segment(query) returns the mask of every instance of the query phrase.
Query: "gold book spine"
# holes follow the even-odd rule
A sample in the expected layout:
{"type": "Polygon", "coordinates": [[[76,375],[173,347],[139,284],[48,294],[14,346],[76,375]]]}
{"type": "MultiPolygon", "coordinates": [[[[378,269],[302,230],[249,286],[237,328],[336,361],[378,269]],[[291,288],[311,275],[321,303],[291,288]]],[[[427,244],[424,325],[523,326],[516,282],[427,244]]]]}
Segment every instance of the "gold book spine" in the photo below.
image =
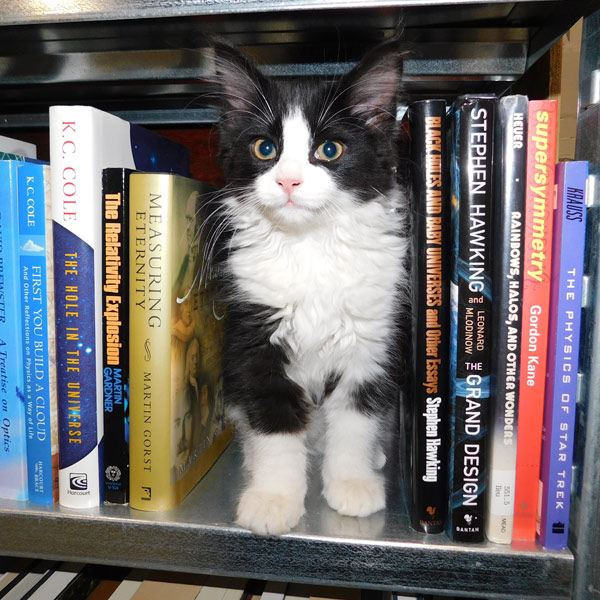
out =
{"type": "Polygon", "coordinates": [[[170,478],[170,412],[171,358],[170,354],[171,314],[170,290],[172,277],[169,250],[172,244],[172,178],[159,174],[133,173],[130,179],[130,380],[130,506],[142,510],[166,510],[175,504],[170,478]]]}

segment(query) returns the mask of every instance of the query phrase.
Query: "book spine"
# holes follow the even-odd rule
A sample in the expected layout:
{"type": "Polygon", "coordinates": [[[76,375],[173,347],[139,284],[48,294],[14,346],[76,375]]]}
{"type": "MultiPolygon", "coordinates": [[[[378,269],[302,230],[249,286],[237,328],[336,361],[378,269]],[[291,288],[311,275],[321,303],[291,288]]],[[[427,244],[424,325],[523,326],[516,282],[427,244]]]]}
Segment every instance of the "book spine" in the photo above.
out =
{"type": "Polygon", "coordinates": [[[513,540],[535,540],[538,499],[538,491],[547,351],[552,249],[554,178],[556,155],[557,121],[557,101],[530,101],[528,110],[527,175],[524,248],[521,347],[517,442],[517,458],[513,528],[513,540]]]}
{"type": "Polygon", "coordinates": [[[26,413],[29,501],[51,504],[58,501],[58,437],[55,357],[55,325],[52,252],[52,224],[49,180],[51,171],[48,166],[27,163],[18,169],[19,234],[21,302],[26,413]]]}
{"type": "Polygon", "coordinates": [[[453,265],[451,288],[451,434],[449,532],[452,540],[468,542],[483,541],[485,516],[485,487],[488,465],[488,407],[490,391],[491,327],[491,235],[493,144],[495,109],[495,98],[467,96],[456,100],[453,113],[452,216],[454,226],[453,265]]]}
{"type": "Polygon", "coordinates": [[[102,278],[103,300],[103,392],[104,414],[104,497],[106,502],[124,504],[128,502],[129,480],[129,312],[129,205],[129,169],[110,168],[103,171],[103,267],[102,278]]]}
{"type": "Polygon", "coordinates": [[[498,101],[495,129],[495,157],[493,225],[494,233],[494,253],[492,281],[494,293],[492,316],[492,394],[490,422],[490,463],[486,523],[486,536],[490,541],[508,544],[512,539],[516,465],[517,412],[519,397],[520,338],[522,317],[521,310],[523,278],[523,248],[527,149],[528,100],[526,96],[516,95],[502,98],[498,101]]]}
{"type": "Polygon", "coordinates": [[[100,181],[96,174],[96,145],[102,133],[97,130],[92,112],[84,107],[60,107],[50,108],[50,158],[52,166],[52,205],[55,275],[56,325],[56,356],[59,427],[59,503],[67,507],[86,508],[99,506],[102,492],[100,477],[102,454],[101,442],[103,429],[101,357],[99,350],[101,327],[97,313],[101,306],[100,270],[101,266],[101,204],[100,181]]]}
{"type": "Polygon", "coordinates": [[[542,444],[537,537],[545,548],[557,550],[566,548],[568,540],[569,518],[576,408],[583,273],[585,245],[587,162],[582,161],[557,164],[557,191],[552,253],[551,306],[548,353],[547,380],[542,444]]]}
{"type": "Polygon", "coordinates": [[[412,161],[418,171],[413,178],[413,341],[413,380],[414,414],[412,448],[412,525],[416,530],[428,533],[438,533],[444,530],[447,508],[447,437],[449,393],[449,281],[450,277],[449,244],[450,227],[449,218],[449,174],[446,143],[447,129],[445,100],[417,101],[409,107],[412,148],[412,161]]]}
{"type": "Polygon", "coordinates": [[[28,500],[24,382],[19,281],[20,275],[18,245],[17,171],[21,163],[10,161],[0,163],[0,179],[3,189],[0,195],[0,390],[0,426],[2,443],[0,447],[0,497],[15,500],[28,500]]]}
{"type": "Polygon", "coordinates": [[[170,508],[172,504],[170,491],[172,487],[170,475],[171,455],[170,430],[171,378],[169,374],[171,338],[171,294],[170,267],[168,250],[171,244],[171,205],[165,200],[171,197],[171,183],[169,178],[145,174],[132,174],[130,178],[130,247],[129,258],[131,273],[129,285],[130,309],[130,507],[142,510],[160,510],[170,508]]]}

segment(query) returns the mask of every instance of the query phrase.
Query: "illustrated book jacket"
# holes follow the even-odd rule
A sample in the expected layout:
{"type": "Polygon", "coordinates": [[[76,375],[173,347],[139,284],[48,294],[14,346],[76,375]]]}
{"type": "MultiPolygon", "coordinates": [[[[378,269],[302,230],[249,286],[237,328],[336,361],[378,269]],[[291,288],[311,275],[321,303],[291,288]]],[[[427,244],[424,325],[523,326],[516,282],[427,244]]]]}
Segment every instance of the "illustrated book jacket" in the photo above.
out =
{"type": "Polygon", "coordinates": [[[217,302],[210,282],[212,270],[206,247],[206,231],[202,229],[205,202],[215,190],[212,186],[190,179],[167,174],[133,173],[130,179],[130,507],[143,510],[166,510],[178,504],[212,465],[230,441],[232,432],[224,417],[222,378],[224,307],[217,302]]]}

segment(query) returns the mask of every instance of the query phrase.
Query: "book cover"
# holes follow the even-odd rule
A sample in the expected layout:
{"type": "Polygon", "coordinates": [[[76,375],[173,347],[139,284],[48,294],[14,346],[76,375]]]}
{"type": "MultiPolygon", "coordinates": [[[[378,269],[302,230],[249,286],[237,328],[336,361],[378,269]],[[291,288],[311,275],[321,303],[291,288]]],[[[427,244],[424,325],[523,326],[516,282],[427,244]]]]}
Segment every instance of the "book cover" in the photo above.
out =
{"type": "Polygon", "coordinates": [[[19,253],[18,222],[18,169],[25,163],[18,161],[0,161],[0,427],[1,431],[0,460],[0,498],[16,500],[28,500],[26,433],[22,333],[21,322],[19,253]]]}
{"type": "Polygon", "coordinates": [[[103,379],[102,374],[102,169],[108,167],[137,168],[143,170],[164,170],[187,174],[189,158],[185,148],[155,133],[129,123],[113,115],[88,106],[52,106],[50,110],[50,151],[55,274],[57,381],[59,404],[59,503],[76,509],[98,506],[102,500],[103,379]]]}
{"type": "Polygon", "coordinates": [[[413,173],[412,217],[413,225],[413,293],[412,304],[413,378],[412,499],[411,522],[416,530],[428,533],[438,533],[444,530],[447,508],[447,462],[449,386],[449,289],[450,271],[449,170],[447,162],[447,142],[446,103],[442,100],[426,100],[412,103],[409,108],[413,173]]]}
{"type": "Polygon", "coordinates": [[[191,179],[165,174],[147,174],[133,173],[130,177],[130,462],[130,506],[141,510],[162,510],[171,508],[181,501],[225,449],[232,435],[231,428],[225,425],[222,391],[222,346],[224,309],[214,301],[208,276],[210,267],[203,263],[202,205],[206,195],[215,188],[191,179]]]}
{"type": "Polygon", "coordinates": [[[53,250],[50,181],[50,167],[26,162],[18,169],[18,179],[20,282],[24,372],[24,389],[26,413],[29,501],[51,504],[58,501],[58,427],[55,350],[55,312],[53,278],[53,250]]]}
{"type": "Polygon", "coordinates": [[[448,530],[451,538],[457,541],[478,542],[483,540],[485,516],[485,491],[488,469],[488,442],[491,351],[491,306],[492,300],[491,277],[491,229],[493,182],[493,148],[496,98],[468,95],[457,99],[452,108],[452,150],[451,177],[453,240],[451,292],[451,377],[449,508],[448,530]]]}
{"type": "Polygon", "coordinates": [[[103,304],[103,393],[105,442],[104,447],[104,474],[103,481],[105,502],[123,504],[128,502],[129,484],[129,258],[129,179],[130,169],[104,168],[102,179],[103,199],[103,261],[102,282],[103,304]]]}
{"type": "Polygon", "coordinates": [[[490,422],[490,461],[486,523],[486,537],[492,542],[510,544],[512,537],[516,469],[517,419],[519,387],[522,288],[523,284],[523,253],[527,150],[528,98],[522,95],[502,97],[498,102],[496,115],[493,226],[494,235],[492,281],[494,296],[492,308],[492,346],[490,422]]]}
{"type": "Polygon", "coordinates": [[[525,232],[523,256],[523,288],[520,373],[517,442],[517,459],[513,524],[513,540],[535,540],[537,515],[541,444],[547,351],[552,251],[554,180],[556,157],[557,101],[530,101],[528,110],[527,177],[525,216],[525,232]]]}
{"type": "Polygon", "coordinates": [[[548,339],[548,355],[539,487],[539,501],[537,525],[537,538],[544,547],[557,550],[567,548],[568,536],[578,376],[578,369],[586,224],[586,188],[589,163],[583,161],[559,163],[556,167],[556,200],[552,252],[551,305],[548,339]]]}

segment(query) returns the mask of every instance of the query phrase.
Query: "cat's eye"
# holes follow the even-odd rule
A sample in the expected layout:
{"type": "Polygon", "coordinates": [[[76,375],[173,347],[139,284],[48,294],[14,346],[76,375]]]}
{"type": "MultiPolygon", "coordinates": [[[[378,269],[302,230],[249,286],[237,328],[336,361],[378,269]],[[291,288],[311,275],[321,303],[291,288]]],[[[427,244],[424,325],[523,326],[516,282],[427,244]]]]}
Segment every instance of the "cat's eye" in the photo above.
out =
{"type": "Polygon", "coordinates": [[[337,160],[342,154],[344,150],[343,146],[340,142],[336,141],[330,141],[328,140],[319,145],[315,153],[315,158],[327,162],[337,160]]]}
{"type": "Polygon", "coordinates": [[[252,148],[254,153],[256,157],[262,160],[271,160],[275,158],[277,151],[275,145],[270,141],[264,138],[260,138],[254,142],[252,148]]]}

